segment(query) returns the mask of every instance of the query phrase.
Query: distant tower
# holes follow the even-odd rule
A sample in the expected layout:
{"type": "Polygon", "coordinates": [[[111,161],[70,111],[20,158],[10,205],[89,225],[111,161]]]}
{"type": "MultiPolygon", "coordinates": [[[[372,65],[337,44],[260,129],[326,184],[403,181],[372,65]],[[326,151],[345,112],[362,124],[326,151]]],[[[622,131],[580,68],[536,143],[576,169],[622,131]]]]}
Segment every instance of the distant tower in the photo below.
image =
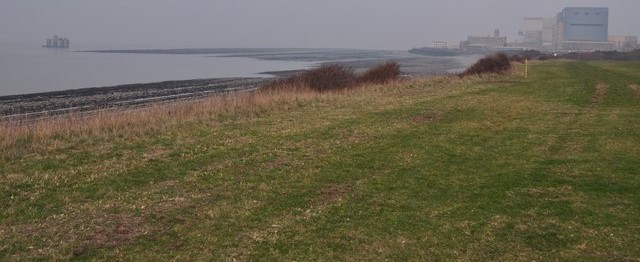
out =
{"type": "Polygon", "coordinates": [[[495,29],[494,34],[495,37],[500,37],[500,30],[499,29],[495,29]]]}

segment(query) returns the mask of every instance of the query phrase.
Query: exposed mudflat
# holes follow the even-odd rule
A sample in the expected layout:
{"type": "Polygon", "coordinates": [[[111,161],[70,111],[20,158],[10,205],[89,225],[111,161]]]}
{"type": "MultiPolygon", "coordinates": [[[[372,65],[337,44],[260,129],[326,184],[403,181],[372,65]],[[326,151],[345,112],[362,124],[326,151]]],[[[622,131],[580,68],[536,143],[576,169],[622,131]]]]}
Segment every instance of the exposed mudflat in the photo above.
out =
{"type": "Polygon", "coordinates": [[[86,88],[61,91],[0,97],[0,119],[32,118],[52,116],[75,112],[85,112],[113,108],[135,107],[157,102],[197,98],[217,94],[221,94],[233,92],[251,91],[256,89],[266,80],[262,78],[226,78],[224,79],[203,79],[122,85],[108,87],[86,88]]]}
{"type": "MultiPolygon", "coordinates": [[[[85,52],[114,53],[157,54],[182,54],[201,55],[211,57],[239,57],[270,61],[285,61],[308,62],[320,64],[339,64],[352,68],[357,72],[361,72],[378,64],[390,61],[399,63],[403,74],[414,76],[424,76],[448,74],[461,72],[480,57],[472,55],[445,57],[420,55],[411,53],[407,51],[381,50],[335,49],[276,48],[234,48],[230,49],[218,48],[203,48],[201,49],[157,49],[135,50],[97,50],[85,52]]],[[[261,72],[267,74],[278,76],[287,76],[304,71],[304,69],[296,70],[261,72]]]]}

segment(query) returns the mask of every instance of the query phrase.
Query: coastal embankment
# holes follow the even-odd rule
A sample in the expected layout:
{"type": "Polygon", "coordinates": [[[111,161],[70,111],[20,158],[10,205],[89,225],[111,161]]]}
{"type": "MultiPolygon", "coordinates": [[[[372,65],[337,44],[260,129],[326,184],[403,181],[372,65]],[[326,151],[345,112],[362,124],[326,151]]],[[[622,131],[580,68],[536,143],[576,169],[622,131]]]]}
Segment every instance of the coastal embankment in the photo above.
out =
{"type": "Polygon", "coordinates": [[[0,119],[28,119],[42,117],[55,116],[63,114],[123,108],[133,108],[153,103],[200,98],[216,94],[223,94],[235,92],[245,92],[257,89],[260,84],[264,82],[265,78],[226,78],[222,79],[203,79],[122,85],[108,87],[75,89],[62,91],[32,94],[6,96],[0,97],[0,119]]]}

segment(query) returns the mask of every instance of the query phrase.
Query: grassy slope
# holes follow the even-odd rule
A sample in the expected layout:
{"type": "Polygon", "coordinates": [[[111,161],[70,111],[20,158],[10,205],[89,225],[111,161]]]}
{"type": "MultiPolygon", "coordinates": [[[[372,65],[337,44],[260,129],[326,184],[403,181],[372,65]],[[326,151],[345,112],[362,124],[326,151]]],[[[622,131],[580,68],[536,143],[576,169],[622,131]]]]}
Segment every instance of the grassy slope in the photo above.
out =
{"type": "Polygon", "coordinates": [[[133,136],[124,131],[113,131],[100,135],[59,135],[36,147],[34,139],[24,139],[5,149],[0,161],[0,260],[35,258],[109,258],[136,259],[207,258],[231,260],[339,260],[474,259],[483,260],[580,259],[639,259],[640,227],[640,100],[627,85],[640,83],[640,63],[599,63],[549,62],[534,65],[528,80],[517,77],[423,82],[356,92],[351,95],[324,96],[252,114],[234,114],[189,120],[133,136]],[[597,85],[606,86],[606,93],[595,99],[597,85]]]}

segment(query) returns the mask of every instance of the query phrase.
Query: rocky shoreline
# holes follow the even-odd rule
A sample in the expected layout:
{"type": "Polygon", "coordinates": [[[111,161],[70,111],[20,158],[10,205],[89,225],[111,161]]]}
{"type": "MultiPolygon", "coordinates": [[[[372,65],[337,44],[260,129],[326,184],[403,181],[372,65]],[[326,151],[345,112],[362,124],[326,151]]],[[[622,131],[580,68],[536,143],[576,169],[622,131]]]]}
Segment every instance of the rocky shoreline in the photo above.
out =
{"type": "MultiPolygon", "coordinates": [[[[104,87],[87,88],[21,95],[0,96],[0,120],[25,119],[29,120],[73,113],[93,112],[100,110],[126,109],[140,107],[155,103],[179,100],[196,99],[212,95],[255,90],[270,78],[212,78],[210,79],[199,79],[123,85],[104,87]]],[[[375,65],[389,61],[394,61],[400,64],[403,75],[410,76],[429,76],[455,73],[467,67],[479,58],[471,56],[462,56],[450,58],[418,56],[407,52],[388,51],[312,49],[195,49],[180,49],[176,50],[108,50],[87,52],[140,53],[171,53],[180,54],[184,53],[211,54],[222,56],[233,56],[269,60],[298,61],[314,61],[320,64],[340,64],[350,68],[357,72],[361,72],[375,65]]],[[[260,73],[280,77],[286,77],[303,72],[305,69],[297,70],[273,71],[260,73]]]]}
{"type": "Polygon", "coordinates": [[[202,79],[158,82],[154,83],[131,84],[105,87],[87,88],[41,93],[6,96],[0,97],[0,120],[19,119],[30,119],[55,116],[64,114],[80,112],[88,112],[107,109],[137,107],[148,105],[152,103],[199,98],[214,95],[236,92],[243,92],[256,90],[261,84],[265,82],[265,78],[220,78],[218,79],[202,79]]]}

